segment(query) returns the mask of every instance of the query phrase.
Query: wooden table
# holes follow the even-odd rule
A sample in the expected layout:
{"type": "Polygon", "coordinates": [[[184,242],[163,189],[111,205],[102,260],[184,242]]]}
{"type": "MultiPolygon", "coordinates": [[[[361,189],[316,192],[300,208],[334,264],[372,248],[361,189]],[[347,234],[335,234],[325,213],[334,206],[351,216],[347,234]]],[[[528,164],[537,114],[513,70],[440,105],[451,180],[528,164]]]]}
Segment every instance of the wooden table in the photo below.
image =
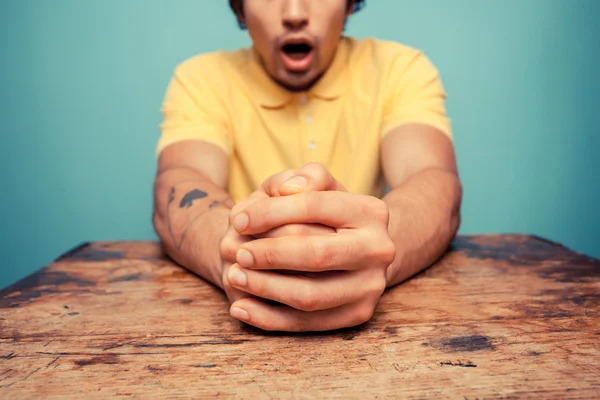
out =
{"type": "Polygon", "coordinates": [[[431,269],[384,294],[373,320],[363,326],[329,333],[309,334],[267,333],[245,326],[229,317],[226,298],[217,289],[171,263],[154,242],[104,242],[81,245],[40,271],[0,292],[0,395],[1,399],[118,397],[153,398],[318,398],[452,398],[456,399],[571,398],[600,398],[600,261],[539,238],[528,236],[459,236],[448,254],[431,269]]]}

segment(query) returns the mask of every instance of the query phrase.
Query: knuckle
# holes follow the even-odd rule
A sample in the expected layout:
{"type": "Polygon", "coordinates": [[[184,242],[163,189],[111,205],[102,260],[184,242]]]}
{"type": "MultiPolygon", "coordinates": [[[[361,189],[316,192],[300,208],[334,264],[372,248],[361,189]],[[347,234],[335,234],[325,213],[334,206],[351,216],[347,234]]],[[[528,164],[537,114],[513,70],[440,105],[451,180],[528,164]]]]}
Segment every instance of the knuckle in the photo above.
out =
{"type": "Polygon", "coordinates": [[[305,235],[306,233],[306,229],[304,225],[302,224],[291,224],[278,228],[281,229],[279,233],[283,236],[288,236],[305,235]]]}
{"type": "Polygon", "coordinates": [[[388,235],[387,240],[382,240],[378,256],[382,263],[386,266],[390,265],[395,260],[396,254],[396,249],[394,243],[388,235]]]}
{"type": "Polygon", "coordinates": [[[304,169],[305,169],[307,175],[317,182],[319,187],[323,186],[324,187],[328,185],[332,179],[332,177],[328,170],[323,164],[315,162],[307,163],[304,169]]]}
{"type": "Polygon", "coordinates": [[[230,236],[226,235],[222,240],[220,244],[220,252],[221,258],[228,260],[235,258],[235,254],[237,250],[234,242],[230,236]]]}
{"type": "Polygon", "coordinates": [[[372,318],[374,312],[374,308],[368,304],[360,304],[356,309],[354,313],[354,316],[353,321],[356,325],[364,323],[368,321],[372,318]]]}
{"type": "Polygon", "coordinates": [[[381,275],[372,280],[370,285],[369,286],[369,294],[377,298],[378,298],[382,295],[385,290],[387,282],[386,283],[385,275],[385,271],[381,275]]]}
{"type": "Polygon", "coordinates": [[[327,169],[323,164],[316,162],[311,162],[306,164],[305,169],[313,173],[317,177],[319,177],[324,176],[328,174],[328,170],[327,169]]]}
{"type": "Polygon", "coordinates": [[[373,243],[368,250],[369,259],[377,266],[389,266],[394,260],[396,255],[396,251],[395,246],[388,234],[385,233],[374,239],[373,243]]]}
{"type": "Polygon", "coordinates": [[[293,302],[295,303],[294,308],[297,308],[298,310],[310,312],[311,311],[317,311],[319,302],[314,292],[310,287],[306,287],[300,292],[300,296],[293,302]]]}
{"type": "Polygon", "coordinates": [[[368,202],[368,206],[371,211],[375,216],[378,221],[385,223],[386,227],[389,221],[389,209],[387,205],[383,200],[372,197],[372,201],[368,202]]]}
{"type": "MultiPolygon", "coordinates": [[[[263,258],[265,263],[267,267],[272,267],[276,266],[277,254],[272,248],[268,247],[262,250],[263,258]]],[[[255,251],[255,254],[259,252],[255,251]]]]}
{"type": "Polygon", "coordinates": [[[319,241],[312,241],[311,244],[312,250],[311,265],[314,269],[318,270],[322,270],[326,269],[329,264],[331,259],[330,255],[331,251],[328,246],[319,241]]]}
{"type": "Polygon", "coordinates": [[[257,327],[266,331],[276,331],[280,330],[280,327],[271,319],[266,319],[266,320],[258,322],[257,327]]]}
{"type": "Polygon", "coordinates": [[[305,216],[309,216],[314,213],[310,212],[317,207],[319,207],[318,200],[319,202],[318,196],[319,192],[312,191],[308,191],[302,193],[303,200],[301,205],[302,209],[301,209],[305,216]]]}
{"type": "Polygon", "coordinates": [[[305,332],[311,330],[311,326],[310,321],[308,316],[304,315],[297,315],[293,324],[293,326],[292,330],[298,332],[305,332]]]}

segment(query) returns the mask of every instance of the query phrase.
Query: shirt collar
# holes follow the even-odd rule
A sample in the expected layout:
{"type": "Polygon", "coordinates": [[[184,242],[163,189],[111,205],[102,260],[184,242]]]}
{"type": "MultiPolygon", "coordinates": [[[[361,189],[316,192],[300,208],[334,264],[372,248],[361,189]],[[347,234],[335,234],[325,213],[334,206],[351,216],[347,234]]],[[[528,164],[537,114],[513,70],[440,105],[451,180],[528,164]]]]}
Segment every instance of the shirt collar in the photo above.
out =
{"type": "MultiPolygon", "coordinates": [[[[254,95],[256,96],[260,105],[266,108],[280,108],[284,106],[294,97],[294,93],[286,90],[273,81],[271,77],[267,74],[262,65],[258,54],[254,48],[250,48],[250,60],[248,70],[254,95]]],[[[308,94],[325,100],[334,100],[343,94],[347,87],[348,43],[346,38],[342,37],[337,48],[336,53],[332,62],[323,76],[312,88],[308,90],[308,94]]]]}

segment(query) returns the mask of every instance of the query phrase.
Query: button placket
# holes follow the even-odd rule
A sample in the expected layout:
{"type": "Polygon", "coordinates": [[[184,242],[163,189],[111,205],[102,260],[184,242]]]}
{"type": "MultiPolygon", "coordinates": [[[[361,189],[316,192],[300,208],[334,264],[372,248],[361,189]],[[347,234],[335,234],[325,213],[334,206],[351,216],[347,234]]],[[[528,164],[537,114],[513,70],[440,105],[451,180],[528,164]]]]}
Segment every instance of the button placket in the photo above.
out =
{"type": "Polygon", "coordinates": [[[310,114],[308,105],[309,101],[308,95],[303,94],[298,97],[299,111],[299,116],[303,126],[302,129],[303,134],[302,140],[305,144],[305,151],[308,151],[310,153],[305,153],[307,158],[313,158],[308,154],[315,154],[313,153],[317,148],[317,144],[315,140],[310,138],[313,136],[310,132],[313,130],[310,126],[314,122],[313,118],[310,114]]]}

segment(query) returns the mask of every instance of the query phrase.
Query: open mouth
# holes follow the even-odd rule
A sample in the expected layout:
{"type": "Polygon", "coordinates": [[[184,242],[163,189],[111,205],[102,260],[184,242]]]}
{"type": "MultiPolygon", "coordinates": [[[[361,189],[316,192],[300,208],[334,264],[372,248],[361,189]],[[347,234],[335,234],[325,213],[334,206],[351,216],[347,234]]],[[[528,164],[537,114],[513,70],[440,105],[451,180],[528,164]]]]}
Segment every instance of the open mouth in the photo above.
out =
{"type": "Polygon", "coordinates": [[[292,43],[283,45],[282,50],[286,55],[288,57],[294,60],[300,60],[308,56],[313,49],[311,45],[307,43],[292,43]]]}
{"type": "Polygon", "coordinates": [[[310,68],[313,57],[314,49],[311,43],[305,40],[299,39],[301,40],[293,40],[286,43],[281,47],[281,56],[285,67],[288,71],[297,72],[305,72],[310,68]]]}

